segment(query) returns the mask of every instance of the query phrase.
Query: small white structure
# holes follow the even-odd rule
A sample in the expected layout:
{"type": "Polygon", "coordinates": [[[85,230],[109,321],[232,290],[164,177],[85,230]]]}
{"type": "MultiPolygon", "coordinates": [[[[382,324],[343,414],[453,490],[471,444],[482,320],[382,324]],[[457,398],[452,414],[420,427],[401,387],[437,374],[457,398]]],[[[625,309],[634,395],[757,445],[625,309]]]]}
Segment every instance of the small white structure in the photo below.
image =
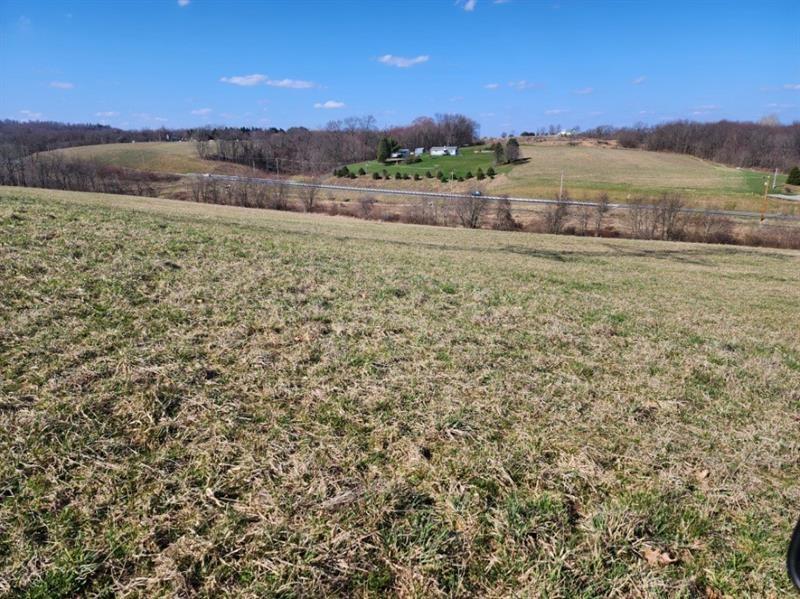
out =
{"type": "Polygon", "coordinates": [[[410,154],[410,150],[406,148],[402,148],[391,154],[391,158],[405,158],[409,156],[410,154]]]}
{"type": "Polygon", "coordinates": [[[418,147],[420,148],[415,148],[414,152],[414,156],[417,157],[422,156],[424,153],[424,147],[418,147]]]}
{"type": "Polygon", "coordinates": [[[458,146],[442,146],[440,147],[432,147],[430,151],[431,156],[453,156],[458,155],[458,146]]]}

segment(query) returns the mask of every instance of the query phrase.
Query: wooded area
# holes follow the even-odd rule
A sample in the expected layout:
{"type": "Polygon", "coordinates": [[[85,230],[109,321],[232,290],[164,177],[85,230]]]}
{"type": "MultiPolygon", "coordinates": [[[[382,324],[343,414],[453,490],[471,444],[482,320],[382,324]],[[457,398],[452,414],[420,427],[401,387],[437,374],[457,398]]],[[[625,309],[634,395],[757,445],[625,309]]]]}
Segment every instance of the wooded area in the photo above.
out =
{"type": "Polygon", "coordinates": [[[778,168],[785,172],[800,163],[800,122],[787,125],[725,121],[702,123],[687,121],[678,121],[654,126],[638,126],[622,128],[600,127],[581,133],[585,137],[604,139],[616,139],[624,147],[687,154],[733,166],[773,169],[778,168]]]}

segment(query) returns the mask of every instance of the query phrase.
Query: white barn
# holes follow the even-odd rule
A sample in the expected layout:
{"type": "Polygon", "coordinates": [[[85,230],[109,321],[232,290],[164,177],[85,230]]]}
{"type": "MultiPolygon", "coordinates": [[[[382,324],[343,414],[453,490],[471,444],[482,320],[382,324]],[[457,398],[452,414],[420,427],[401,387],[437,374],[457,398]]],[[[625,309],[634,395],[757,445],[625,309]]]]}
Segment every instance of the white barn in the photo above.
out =
{"type": "Polygon", "coordinates": [[[449,155],[453,156],[458,155],[458,146],[442,146],[440,147],[432,147],[430,151],[431,156],[447,156],[449,155]]]}

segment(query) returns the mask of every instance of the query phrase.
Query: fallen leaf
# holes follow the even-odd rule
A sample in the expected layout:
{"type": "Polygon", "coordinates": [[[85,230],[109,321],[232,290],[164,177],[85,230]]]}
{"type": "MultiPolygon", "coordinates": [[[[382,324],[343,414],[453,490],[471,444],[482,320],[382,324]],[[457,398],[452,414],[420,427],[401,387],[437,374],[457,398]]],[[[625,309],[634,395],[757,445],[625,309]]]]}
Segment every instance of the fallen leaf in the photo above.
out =
{"type": "Polygon", "coordinates": [[[665,566],[677,561],[677,559],[671,556],[668,552],[664,551],[663,552],[649,547],[645,547],[643,553],[644,559],[652,566],[665,566]]]}

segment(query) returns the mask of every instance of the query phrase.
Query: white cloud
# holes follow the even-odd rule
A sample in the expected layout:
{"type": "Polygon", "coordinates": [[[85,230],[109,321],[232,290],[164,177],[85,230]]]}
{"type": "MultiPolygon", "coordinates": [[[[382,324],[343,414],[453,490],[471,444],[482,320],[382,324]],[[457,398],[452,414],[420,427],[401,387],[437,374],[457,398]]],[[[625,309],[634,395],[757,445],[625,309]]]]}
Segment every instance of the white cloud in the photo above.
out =
{"type": "Polygon", "coordinates": [[[791,90],[800,90],[800,83],[796,83],[792,84],[784,84],[784,89],[791,90]]]}
{"type": "Polygon", "coordinates": [[[516,81],[510,81],[508,85],[513,88],[518,90],[533,89],[540,89],[544,86],[539,83],[531,82],[524,80],[518,80],[516,81]]]}
{"type": "Polygon", "coordinates": [[[576,89],[574,93],[578,95],[588,95],[593,93],[594,89],[591,87],[586,87],[577,90],[576,89]]]}
{"type": "Polygon", "coordinates": [[[114,117],[119,115],[119,113],[115,111],[102,111],[94,113],[96,114],[94,115],[98,117],[105,118],[114,117]]]}
{"type": "Polygon", "coordinates": [[[563,114],[569,112],[569,109],[555,108],[556,109],[551,109],[545,110],[544,114],[549,115],[556,115],[563,114]]]}
{"type": "Polygon", "coordinates": [[[193,115],[200,116],[208,116],[212,111],[212,109],[208,108],[198,108],[200,109],[195,109],[191,111],[192,116],[193,115]]]}
{"type": "Polygon", "coordinates": [[[189,5],[190,4],[190,0],[177,0],[178,5],[181,7],[185,7],[189,5]]]}
{"type": "Polygon", "coordinates": [[[167,122],[168,120],[167,118],[159,117],[153,117],[153,120],[157,122],[167,122]]]}
{"type": "Polygon", "coordinates": [[[314,108],[319,109],[340,109],[345,107],[345,103],[338,101],[333,100],[329,100],[323,103],[318,103],[320,102],[314,104],[314,108]]]}
{"type": "Polygon", "coordinates": [[[251,75],[223,77],[219,81],[234,85],[241,86],[253,86],[265,83],[268,79],[267,75],[257,74],[251,74],[251,75]]]}
{"type": "Polygon", "coordinates": [[[390,54],[386,54],[378,58],[378,61],[384,64],[401,68],[406,68],[429,61],[429,55],[421,55],[411,58],[396,56],[390,54]]]}
{"type": "Polygon", "coordinates": [[[282,88],[295,89],[309,89],[317,86],[316,84],[310,81],[287,79],[282,79],[280,80],[267,80],[266,84],[270,86],[282,88]]]}
{"type": "Polygon", "coordinates": [[[463,9],[468,12],[472,12],[475,8],[477,3],[477,0],[466,0],[463,4],[463,9]]]}
{"type": "Polygon", "coordinates": [[[57,81],[53,81],[48,85],[53,88],[65,90],[73,89],[75,87],[73,83],[69,82],[57,81]]]}
{"type": "Polygon", "coordinates": [[[27,120],[41,120],[43,114],[39,112],[36,112],[26,109],[19,111],[22,116],[27,120]]]}
{"type": "Polygon", "coordinates": [[[512,0],[493,0],[493,4],[505,4],[510,2],[512,0]]]}
{"type": "Polygon", "coordinates": [[[484,88],[492,90],[497,89],[501,86],[500,85],[499,83],[488,83],[483,86],[484,88]]]}
{"type": "Polygon", "coordinates": [[[640,85],[644,83],[645,82],[647,78],[643,75],[641,75],[632,80],[632,84],[636,85],[640,85]]]}
{"type": "Polygon", "coordinates": [[[249,87],[263,84],[274,87],[294,89],[308,89],[318,86],[314,83],[309,81],[289,79],[274,80],[265,75],[256,73],[248,75],[227,77],[222,77],[220,81],[226,83],[239,86],[249,87]]]}

